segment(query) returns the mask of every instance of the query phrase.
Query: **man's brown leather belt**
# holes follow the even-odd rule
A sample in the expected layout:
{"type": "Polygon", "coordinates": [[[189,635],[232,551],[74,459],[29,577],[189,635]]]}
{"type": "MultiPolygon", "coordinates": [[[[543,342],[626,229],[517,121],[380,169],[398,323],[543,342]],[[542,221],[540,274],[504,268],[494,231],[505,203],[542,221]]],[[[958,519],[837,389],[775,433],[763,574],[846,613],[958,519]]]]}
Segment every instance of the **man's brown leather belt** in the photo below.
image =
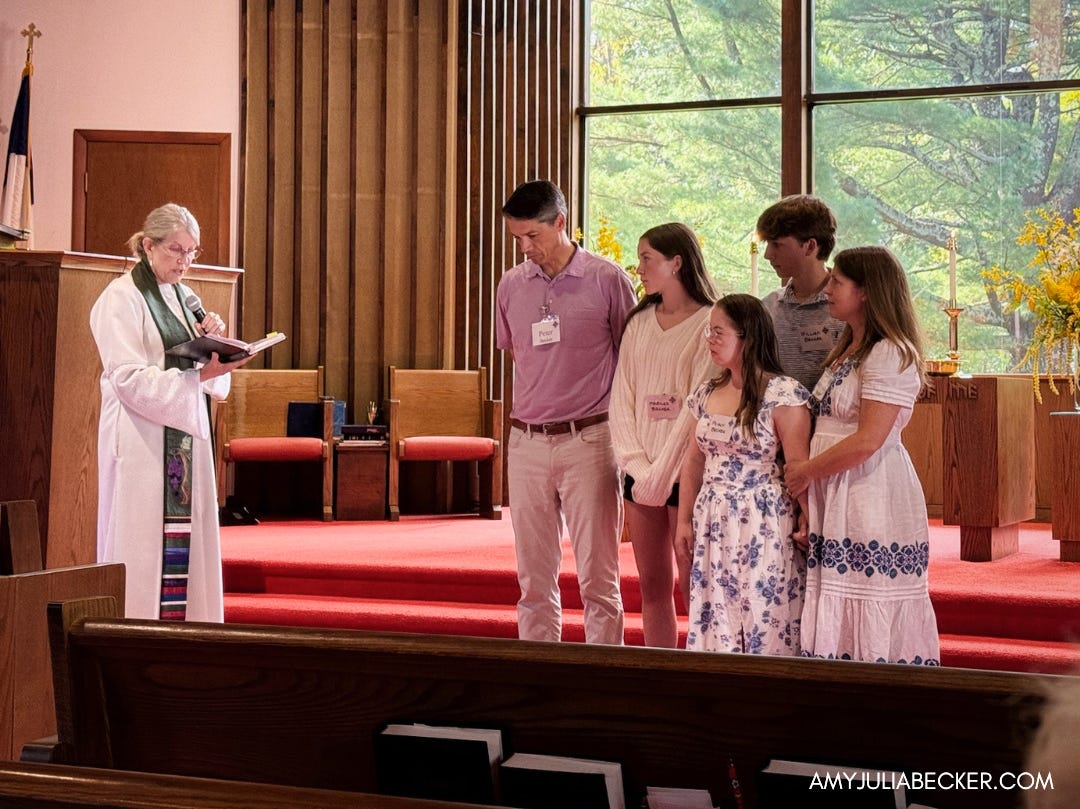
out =
{"type": "Polygon", "coordinates": [[[575,431],[580,431],[588,427],[608,421],[608,413],[604,412],[581,418],[574,421],[558,422],[550,422],[542,424],[528,424],[517,419],[510,418],[511,426],[528,432],[535,432],[547,435],[557,435],[575,431]]]}

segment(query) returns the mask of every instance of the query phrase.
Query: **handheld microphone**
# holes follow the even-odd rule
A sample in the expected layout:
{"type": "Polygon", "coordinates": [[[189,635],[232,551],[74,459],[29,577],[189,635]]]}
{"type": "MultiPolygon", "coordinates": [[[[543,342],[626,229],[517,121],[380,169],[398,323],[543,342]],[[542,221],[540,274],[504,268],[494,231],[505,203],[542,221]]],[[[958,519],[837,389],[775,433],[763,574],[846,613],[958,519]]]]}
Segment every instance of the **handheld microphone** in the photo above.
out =
{"type": "Polygon", "coordinates": [[[185,306],[193,315],[198,323],[202,323],[206,315],[201,300],[195,293],[188,295],[184,302],[185,306]]]}

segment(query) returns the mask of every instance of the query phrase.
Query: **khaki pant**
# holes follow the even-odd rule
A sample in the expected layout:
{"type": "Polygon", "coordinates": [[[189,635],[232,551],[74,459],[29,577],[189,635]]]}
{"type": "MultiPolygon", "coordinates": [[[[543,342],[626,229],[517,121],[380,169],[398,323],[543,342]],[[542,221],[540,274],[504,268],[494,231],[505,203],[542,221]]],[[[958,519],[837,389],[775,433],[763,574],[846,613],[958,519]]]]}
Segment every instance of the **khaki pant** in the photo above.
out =
{"type": "Polygon", "coordinates": [[[561,635],[561,605],[558,578],[562,555],[561,544],[564,520],[571,541],[583,605],[586,642],[594,643],[623,644],[623,613],[618,566],[622,508],[619,474],[613,453],[608,423],[603,423],[553,437],[512,427],[509,442],[508,479],[511,517],[515,534],[518,576],[521,596],[517,606],[519,637],[526,640],[560,641],[561,635]]]}

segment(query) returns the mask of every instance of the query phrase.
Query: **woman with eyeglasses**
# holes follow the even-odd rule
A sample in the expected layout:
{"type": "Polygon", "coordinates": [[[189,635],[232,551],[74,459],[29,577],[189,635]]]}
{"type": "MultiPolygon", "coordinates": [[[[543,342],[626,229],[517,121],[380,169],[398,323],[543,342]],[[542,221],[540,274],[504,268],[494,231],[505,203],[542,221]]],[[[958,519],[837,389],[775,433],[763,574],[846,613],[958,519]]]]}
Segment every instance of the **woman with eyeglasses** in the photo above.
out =
{"type": "Polygon", "coordinates": [[[901,438],[922,385],[922,338],[904,269],[897,258],[883,246],[847,248],[836,256],[824,291],[831,315],[847,324],[812,395],[811,409],[816,418],[810,460],[789,462],[786,476],[792,492],[809,493],[811,542],[803,623],[804,656],[940,666],[939,640],[935,614],[928,593],[929,530],[923,490],[901,438]]]}
{"type": "Polygon", "coordinates": [[[712,309],[705,335],[713,362],[723,370],[718,376],[703,383],[688,399],[687,408],[698,421],[686,448],[681,477],[676,542],[692,550],[687,650],[792,655],[800,654],[800,622],[805,577],[806,518],[805,497],[798,501],[788,493],[783,480],[783,463],[809,457],[810,415],[806,405],[809,394],[796,379],[783,375],[772,321],[761,301],[749,294],[724,295],[712,309]]]}
{"type": "Polygon", "coordinates": [[[102,362],[98,455],[97,561],[126,564],[125,615],[129,617],[209,621],[223,621],[221,557],[208,398],[223,399],[229,391],[229,372],[248,360],[223,364],[216,355],[199,368],[189,360],[166,354],[166,349],[199,335],[224,333],[224,322],[215,312],[205,313],[200,323],[184,304],[192,291],[180,281],[199,253],[199,224],[187,209],[171,203],[155,209],[128,242],[137,260],[131,271],[113,280],[97,299],[90,313],[90,324],[102,362]]]}
{"type": "MultiPolygon", "coordinates": [[[[681,457],[692,422],[685,406],[686,395],[711,373],[708,350],[699,337],[716,296],[695,233],[683,223],[668,223],[648,229],[639,240],[637,270],[646,294],[626,318],[609,406],[612,441],[617,461],[624,474],[625,518],[639,576],[645,645],[674,648],[678,640],[674,590],[673,553],[681,457]]],[[[684,603],[688,596],[689,556],[674,557],[684,603]]]]}

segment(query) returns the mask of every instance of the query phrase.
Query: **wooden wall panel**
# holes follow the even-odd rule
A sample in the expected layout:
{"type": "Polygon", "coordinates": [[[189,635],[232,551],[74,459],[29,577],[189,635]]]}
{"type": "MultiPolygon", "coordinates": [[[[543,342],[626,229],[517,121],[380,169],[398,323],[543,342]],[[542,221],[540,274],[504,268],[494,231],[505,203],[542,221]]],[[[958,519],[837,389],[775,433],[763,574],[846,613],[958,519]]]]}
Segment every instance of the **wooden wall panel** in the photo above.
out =
{"type": "Polygon", "coordinates": [[[349,418],[360,419],[368,401],[384,399],[386,366],[468,368],[487,367],[493,395],[510,401],[510,367],[495,347],[494,296],[501,273],[520,259],[504,230],[500,205],[520,182],[547,177],[562,186],[573,212],[578,206],[573,111],[577,102],[576,31],[577,3],[572,0],[419,0],[391,4],[378,0],[252,0],[243,5],[243,97],[242,265],[244,269],[241,337],[254,337],[273,327],[290,331],[290,342],[263,361],[275,367],[326,366],[328,390],[349,403],[349,418]]]}
{"type": "Polygon", "coordinates": [[[501,273],[522,259],[506,234],[500,210],[504,200],[523,181],[549,178],[564,190],[573,222],[578,205],[574,112],[578,97],[575,30],[579,4],[570,0],[467,0],[459,6],[459,58],[457,200],[462,207],[454,221],[457,232],[456,304],[464,319],[456,323],[454,356],[458,367],[487,366],[493,396],[504,400],[507,419],[512,401],[512,367],[495,347],[494,298],[501,273]]]}
{"type": "Polygon", "coordinates": [[[274,367],[326,367],[328,392],[349,402],[351,419],[362,419],[368,400],[382,400],[386,366],[436,367],[453,363],[450,340],[454,311],[445,305],[454,282],[453,263],[448,261],[446,167],[452,164],[454,130],[447,128],[447,87],[458,41],[447,38],[451,10],[445,0],[387,3],[380,0],[264,1],[243,6],[245,159],[243,264],[250,280],[244,289],[242,337],[259,335],[270,327],[289,330],[290,342],[263,362],[274,367]]]}

